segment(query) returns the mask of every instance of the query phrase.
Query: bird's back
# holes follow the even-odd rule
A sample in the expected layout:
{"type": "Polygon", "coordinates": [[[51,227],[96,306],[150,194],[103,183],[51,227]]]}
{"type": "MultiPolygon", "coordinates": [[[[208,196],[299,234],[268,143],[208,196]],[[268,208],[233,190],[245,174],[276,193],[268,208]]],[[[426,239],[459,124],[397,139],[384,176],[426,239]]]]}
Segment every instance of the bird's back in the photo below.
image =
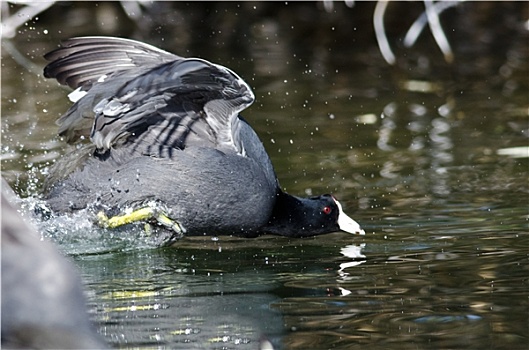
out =
{"type": "Polygon", "coordinates": [[[185,59],[140,43],[115,38],[103,40],[104,46],[98,47],[96,38],[79,38],[68,42],[61,48],[46,57],[52,61],[45,71],[46,75],[79,90],[78,100],[59,121],[61,133],[72,138],[89,125],[92,144],[81,151],[80,161],[66,163],[59,161],[50,177],[52,181],[47,186],[47,198],[53,210],[61,212],[85,208],[94,203],[103,203],[107,206],[121,208],[140,205],[149,201],[163,202],[184,227],[191,228],[190,234],[203,234],[206,229],[227,233],[235,228],[252,232],[266,224],[272,210],[278,189],[277,179],[269,157],[255,132],[238,113],[253,102],[254,96],[247,84],[232,71],[201,59],[185,59]],[[116,71],[112,71],[111,59],[121,62],[116,71]],[[79,63],[82,58],[91,58],[93,63],[79,63]]]}

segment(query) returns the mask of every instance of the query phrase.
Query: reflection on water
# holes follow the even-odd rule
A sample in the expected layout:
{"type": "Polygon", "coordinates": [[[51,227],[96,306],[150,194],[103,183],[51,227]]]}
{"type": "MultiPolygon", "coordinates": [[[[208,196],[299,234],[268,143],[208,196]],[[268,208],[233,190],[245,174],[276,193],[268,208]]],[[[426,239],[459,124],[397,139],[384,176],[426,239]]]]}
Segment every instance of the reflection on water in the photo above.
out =
{"type": "MultiPolygon", "coordinates": [[[[367,244],[363,243],[359,245],[354,244],[345,246],[346,247],[341,248],[340,253],[344,255],[344,256],[353,260],[349,262],[339,264],[340,270],[339,268],[338,272],[341,276],[345,276],[350,275],[344,271],[345,269],[357,266],[365,262],[366,256],[362,254],[362,250],[367,244]]],[[[341,294],[346,295],[352,293],[344,289],[343,289],[341,294]]]]}
{"type": "Polygon", "coordinates": [[[195,251],[170,249],[126,254],[113,254],[95,257],[78,257],[78,262],[87,276],[88,281],[96,290],[94,297],[100,302],[93,306],[96,319],[102,324],[100,331],[115,343],[134,344],[142,346],[154,346],[158,344],[171,344],[171,348],[188,349],[231,347],[254,349],[263,334],[282,334],[281,315],[267,306],[278,297],[268,293],[272,286],[266,271],[261,272],[250,269],[238,269],[236,273],[228,268],[221,271],[195,265],[194,261],[207,255],[201,250],[195,251]],[[130,271],[129,265],[135,266],[136,272],[130,271]]]}
{"type": "MultiPolygon", "coordinates": [[[[22,29],[10,43],[37,67],[45,65],[40,56],[56,46],[59,39],[75,35],[102,34],[133,36],[183,55],[196,55],[228,65],[248,81],[256,92],[257,102],[243,114],[257,131],[271,157],[282,186],[292,194],[334,193],[366,230],[366,237],[356,237],[341,233],[299,240],[271,236],[251,240],[228,237],[185,238],[170,248],[157,249],[157,236],[147,236],[139,227],[116,232],[92,227],[92,217],[84,214],[36,221],[44,237],[56,241],[62,250],[73,257],[85,279],[91,316],[110,345],[122,348],[231,349],[256,349],[259,342],[270,341],[278,349],[416,349],[462,348],[526,349],[528,342],[529,241],[527,132],[529,125],[527,110],[528,81],[527,30],[501,27],[517,18],[516,4],[505,5],[502,20],[486,21],[495,4],[484,3],[464,4],[443,14],[447,21],[459,36],[449,36],[457,64],[449,67],[425,36],[415,44],[416,51],[397,52],[397,66],[390,69],[381,57],[370,33],[372,4],[359,3],[350,9],[335,3],[335,13],[327,14],[317,3],[297,4],[294,11],[284,4],[229,3],[230,10],[198,4],[160,3],[140,8],[159,13],[135,28],[111,2],[94,7],[88,3],[80,5],[63,4],[50,10],[67,12],[68,28],[57,28],[52,12],[22,29]],[[101,21],[81,20],[88,15],[97,16],[101,21]]],[[[66,146],[56,135],[55,119],[68,108],[67,91],[27,69],[2,50],[2,173],[23,197],[27,211],[43,211],[36,195],[49,165],[74,146],[66,146]]],[[[404,4],[387,6],[386,27],[403,33],[396,20],[404,4]]]]}

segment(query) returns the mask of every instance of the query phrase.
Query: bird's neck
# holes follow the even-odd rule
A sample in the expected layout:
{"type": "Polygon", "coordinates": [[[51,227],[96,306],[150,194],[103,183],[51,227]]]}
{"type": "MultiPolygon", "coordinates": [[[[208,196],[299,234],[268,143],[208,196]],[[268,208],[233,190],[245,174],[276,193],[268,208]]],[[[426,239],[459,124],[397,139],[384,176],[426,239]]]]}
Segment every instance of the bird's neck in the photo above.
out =
{"type": "Polygon", "coordinates": [[[293,196],[287,193],[280,191],[278,191],[273,211],[270,219],[266,228],[266,232],[270,234],[274,234],[286,236],[296,236],[295,232],[297,231],[301,232],[305,229],[303,227],[295,228],[296,223],[304,222],[304,219],[307,215],[307,209],[311,204],[309,200],[304,198],[293,196]]]}

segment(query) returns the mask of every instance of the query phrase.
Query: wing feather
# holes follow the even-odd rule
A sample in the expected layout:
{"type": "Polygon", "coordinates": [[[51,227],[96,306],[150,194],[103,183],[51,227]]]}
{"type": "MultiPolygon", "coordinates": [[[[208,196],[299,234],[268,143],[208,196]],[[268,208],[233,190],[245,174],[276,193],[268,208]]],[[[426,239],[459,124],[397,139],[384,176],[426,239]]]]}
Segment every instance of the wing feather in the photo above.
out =
{"type": "Polygon", "coordinates": [[[132,40],[121,38],[92,36],[94,37],[80,37],[68,39],[62,42],[61,47],[46,54],[44,58],[51,62],[44,68],[44,77],[49,78],[56,78],[61,84],[70,86],[73,90],[86,83],[97,79],[102,75],[143,66],[154,65],[175,60],[181,57],[147,44],[132,40]],[[77,75],[77,79],[68,81],[69,75],[77,75]]]}
{"type": "Polygon", "coordinates": [[[167,156],[166,149],[184,149],[191,146],[211,147],[223,152],[235,152],[245,156],[244,146],[240,137],[241,121],[238,114],[254,102],[254,96],[249,86],[231,70],[198,58],[183,58],[146,44],[127,39],[100,37],[69,38],[61,46],[44,57],[52,62],[44,70],[46,77],[56,78],[59,82],[80,90],[79,99],[59,121],[60,132],[70,140],[87,127],[91,127],[90,140],[102,151],[128,145],[134,150],[159,156],[167,156]]]}

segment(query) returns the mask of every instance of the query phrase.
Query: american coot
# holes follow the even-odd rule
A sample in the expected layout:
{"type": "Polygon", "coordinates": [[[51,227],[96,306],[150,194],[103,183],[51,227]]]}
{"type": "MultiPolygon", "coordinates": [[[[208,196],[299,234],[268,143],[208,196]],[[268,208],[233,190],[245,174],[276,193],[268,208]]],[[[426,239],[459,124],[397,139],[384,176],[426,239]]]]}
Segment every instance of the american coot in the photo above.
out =
{"type": "Polygon", "coordinates": [[[58,120],[59,132],[70,142],[88,135],[92,143],[59,160],[52,170],[45,187],[45,196],[53,212],[62,213],[88,208],[98,211],[99,223],[108,227],[117,227],[133,222],[156,222],[172,231],[171,241],[185,235],[232,235],[252,237],[267,233],[293,237],[311,236],[341,230],[352,233],[365,234],[361,227],[343,212],[340,203],[331,195],[303,198],[290,195],[281,190],[269,157],[255,132],[239,113],[254,101],[254,96],[249,86],[231,70],[199,58],[183,58],[143,43],[127,39],[110,37],[80,37],[64,41],[60,47],[44,56],[50,62],[44,69],[45,78],[54,78],[76,90],[69,95],[74,105],[58,120]]]}
{"type": "Polygon", "coordinates": [[[108,348],[101,337],[96,332],[86,311],[86,303],[81,280],[71,261],[66,258],[49,242],[40,240],[40,236],[36,229],[27,223],[19,213],[16,196],[3,177],[0,181],[1,193],[1,282],[1,347],[5,349],[104,349],[108,348]]]}

